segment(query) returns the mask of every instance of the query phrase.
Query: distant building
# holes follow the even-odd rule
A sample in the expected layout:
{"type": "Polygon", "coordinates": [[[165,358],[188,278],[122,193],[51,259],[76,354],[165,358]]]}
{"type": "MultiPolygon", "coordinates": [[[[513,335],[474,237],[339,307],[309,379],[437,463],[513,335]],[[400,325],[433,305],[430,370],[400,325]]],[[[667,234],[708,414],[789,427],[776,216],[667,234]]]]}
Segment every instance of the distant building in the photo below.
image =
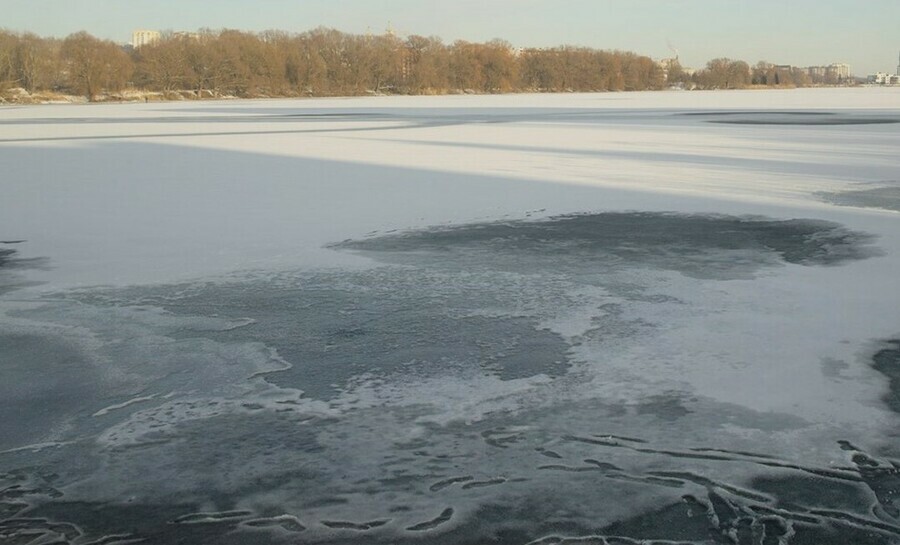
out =
{"type": "Polygon", "coordinates": [[[807,72],[810,77],[817,78],[825,78],[828,72],[828,68],[824,66],[811,66],[807,68],[807,72]]]}
{"type": "Polygon", "coordinates": [[[810,66],[803,69],[813,83],[838,84],[852,81],[850,65],[845,63],[833,63],[827,66],[810,66]]]}
{"type": "Polygon", "coordinates": [[[775,65],[772,67],[775,73],[775,83],[778,84],[793,81],[793,76],[794,66],[787,64],[789,65],[775,65]]]}
{"type": "Polygon", "coordinates": [[[871,84],[884,85],[900,85],[900,74],[888,74],[883,72],[879,72],[873,75],[868,75],[867,82],[871,84]]]}
{"type": "Polygon", "coordinates": [[[674,58],[665,58],[660,60],[657,64],[662,68],[666,70],[670,69],[672,66],[677,64],[680,65],[680,60],[676,57],[674,58]]]}
{"type": "Polygon", "coordinates": [[[161,34],[159,31],[149,30],[135,30],[132,34],[132,48],[137,49],[145,45],[149,45],[158,42],[161,38],[161,34]]]}
{"type": "Polygon", "coordinates": [[[673,66],[680,65],[678,58],[666,58],[661,60],[656,63],[659,68],[663,71],[664,78],[667,82],[669,79],[670,72],[673,66]]]}
{"type": "Polygon", "coordinates": [[[179,39],[183,39],[197,41],[201,40],[201,34],[197,32],[176,31],[171,34],[172,38],[179,39]]]}
{"type": "Polygon", "coordinates": [[[828,73],[832,74],[835,77],[840,81],[848,80],[851,76],[850,65],[845,63],[833,63],[828,66],[828,73]]]}
{"type": "Polygon", "coordinates": [[[789,81],[791,76],[794,70],[794,66],[787,64],[783,64],[781,65],[773,65],[772,68],[776,74],[777,77],[782,78],[787,77],[789,81]]]}
{"type": "Polygon", "coordinates": [[[867,82],[871,84],[886,85],[900,85],[900,58],[898,58],[897,72],[894,74],[888,74],[881,71],[867,77],[867,82]]]}

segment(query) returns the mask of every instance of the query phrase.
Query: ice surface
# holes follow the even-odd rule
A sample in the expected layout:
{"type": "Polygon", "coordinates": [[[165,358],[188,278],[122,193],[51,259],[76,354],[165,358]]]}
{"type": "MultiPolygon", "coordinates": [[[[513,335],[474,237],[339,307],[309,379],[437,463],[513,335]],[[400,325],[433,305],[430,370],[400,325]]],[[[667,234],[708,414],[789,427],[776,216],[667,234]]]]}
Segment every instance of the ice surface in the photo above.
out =
{"type": "Polygon", "coordinates": [[[900,179],[898,89],[810,89],[793,91],[422,97],[7,108],[0,112],[0,508],[0,539],[20,543],[518,543],[896,543],[900,537],[897,340],[900,335],[900,221],[893,198],[900,179]]]}

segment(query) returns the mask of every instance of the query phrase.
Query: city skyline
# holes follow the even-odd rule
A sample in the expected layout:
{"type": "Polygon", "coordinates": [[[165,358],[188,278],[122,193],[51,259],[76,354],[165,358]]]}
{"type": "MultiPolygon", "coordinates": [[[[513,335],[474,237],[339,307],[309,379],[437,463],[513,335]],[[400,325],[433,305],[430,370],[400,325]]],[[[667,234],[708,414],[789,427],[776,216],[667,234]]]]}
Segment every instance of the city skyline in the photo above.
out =
{"type": "Polygon", "coordinates": [[[301,32],[322,26],[353,33],[381,33],[390,26],[400,35],[417,34],[438,36],[448,44],[458,39],[481,42],[500,37],[517,47],[544,47],[567,44],[604,49],[628,50],[658,58],[673,56],[676,50],[684,66],[702,67],[711,58],[726,57],[754,63],[761,60],[798,66],[825,65],[836,62],[849,63],[854,75],[893,71],[900,42],[894,22],[900,19],[900,3],[893,0],[867,0],[864,5],[848,0],[813,1],[795,0],[789,6],[774,0],[633,0],[627,3],[610,0],[570,0],[565,2],[542,0],[458,0],[449,4],[408,0],[269,0],[264,3],[236,0],[209,1],[135,0],[126,4],[112,0],[81,0],[75,4],[58,0],[6,0],[2,25],[6,30],[31,32],[43,36],[62,37],[80,30],[121,43],[129,43],[132,30],[141,29],[194,31],[200,28],[233,28],[246,31],[279,30],[301,32]]]}

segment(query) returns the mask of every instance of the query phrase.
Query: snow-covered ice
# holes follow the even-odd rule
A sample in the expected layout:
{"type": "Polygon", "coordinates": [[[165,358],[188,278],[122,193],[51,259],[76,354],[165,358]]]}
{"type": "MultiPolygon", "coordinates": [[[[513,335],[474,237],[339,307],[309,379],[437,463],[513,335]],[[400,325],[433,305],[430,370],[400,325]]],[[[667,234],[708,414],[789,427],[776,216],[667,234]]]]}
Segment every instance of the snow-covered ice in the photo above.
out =
{"type": "Polygon", "coordinates": [[[0,541],[203,543],[641,543],[896,543],[900,538],[900,283],[900,88],[763,91],[422,97],[14,107],[0,111],[0,541]]]}

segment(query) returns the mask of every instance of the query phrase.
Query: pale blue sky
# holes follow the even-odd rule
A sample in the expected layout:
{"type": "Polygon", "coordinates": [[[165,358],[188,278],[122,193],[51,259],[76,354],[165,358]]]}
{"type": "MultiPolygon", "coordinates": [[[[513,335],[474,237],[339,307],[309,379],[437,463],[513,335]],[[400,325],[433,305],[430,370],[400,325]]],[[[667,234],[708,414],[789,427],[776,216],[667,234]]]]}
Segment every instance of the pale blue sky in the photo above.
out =
{"type": "Polygon", "coordinates": [[[390,22],[397,32],[441,36],[447,44],[459,38],[476,42],[501,37],[520,47],[568,44],[633,51],[657,58],[669,56],[668,42],[678,49],[684,65],[699,67],[712,57],[723,56],[754,62],[762,60],[802,66],[835,62],[849,62],[855,75],[863,75],[878,70],[895,72],[900,44],[900,0],[384,0],[0,0],[0,27],[17,31],[29,31],[45,36],[62,36],[80,30],[120,42],[128,41],[133,28],[185,30],[231,28],[254,31],[272,28],[299,32],[323,25],[352,33],[382,32],[390,22]]]}

